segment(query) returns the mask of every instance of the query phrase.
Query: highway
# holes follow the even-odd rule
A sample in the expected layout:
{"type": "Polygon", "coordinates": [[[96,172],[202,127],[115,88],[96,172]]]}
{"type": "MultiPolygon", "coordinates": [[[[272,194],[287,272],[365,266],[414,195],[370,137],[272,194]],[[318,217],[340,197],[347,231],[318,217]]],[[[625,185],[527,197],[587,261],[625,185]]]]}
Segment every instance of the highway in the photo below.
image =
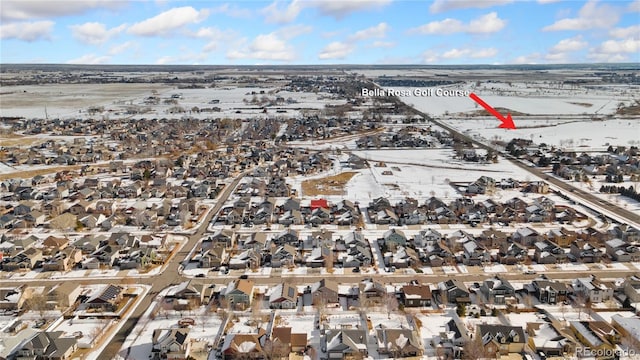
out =
{"type": "MultiPolygon", "coordinates": [[[[602,208],[618,217],[617,221],[631,225],[640,228],[640,214],[628,210],[620,207],[606,200],[575,187],[568,183],[560,179],[555,178],[545,173],[540,169],[523,163],[516,158],[508,154],[502,154],[504,158],[516,166],[544,180],[564,192],[569,196],[576,198],[582,202],[589,204],[597,210],[598,206],[602,208]]],[[[411,107],[415,114],[424,118],[444,129],[472,143],[480,148],[500,153],[500,151],[461,132],[457,129],[441,121],[433,119],[429,115],[411,107]]],[[[516,130],[504,130],[507,131],[518,131],[516,130]]],[[[398,97],[397,101],[402,102],[398,97]]]]}
{"type": "MultiPolygon", "coordinates": [[[[249,172],[245,172],[237,176],[220,194],[215,205],[209,211],[196,230],[170,259],[159,274],[150,276],[141,276],[136,278],[136,283],[151,286],[150,290],[140,299],[138,306],[123,319],[124,323],[113,336],[98,357],[100,359],[113,359],[118,353],[127,337],[146,310],[151,307],[158,293],[168,286],[189,279],[180,273],[179,268],[190,252],[204,235],[211,220],[221,209],[241,180],[249,172]]],[[[324,275],[312,271],[304,275],[282,275],[275,271],[271,276],[249,276],[258,285],[273,285],[283,282],[299,285],[308,284],[330,277],[341,283],[348,284],[355,284],[366,278],[372,278],[386,284],[393,283],[401,284],[416,279],[424,283],[436,283],[454,277],[466,282],[480,282],[494,274],[483,272],[482,267],[467,267],[468,273],[446,274],[440,269],[433,268],[434,274],[423,274],[405,273],[400,269],[394,273],[384,274],[348,273],[342,274],[324,275]]],[[[525,164],[509,155],[505,155],[506,160],[553,185],[581,203],[590,204],[594,210],[603,209],[615,215],[617,220],[636,226],[640,223],[640,215],[622,208],[542,172],[525,164]]],[[[600,269],[591,264],[588,272],[580,273],[551,269],[543,273],[553,279],[569,281],[581,275],[593,274],[601,278],[621,278],[640,272],[631,264],[627,264],[627,269],[600,269]]],[[[426,114],[412,107],[416,114],[430,120],[434,124],[455,134],[481,148],[495,150],[488,145],[474,139],[441,121],[432,119],[426,114]]],[[[210,283],[226,284],[240,274],[233,271],[230,275],[201,278],[191,278],[194,283],[210,283]]],[[[496,274],[509,280],[530,280],[540,275],[526,274],[510,266],[508,273],[496,274]]],[[[41,285],[47,282],[59,282],[63,279],[10,279],[11,284],[22,285],[41,285]]],[[[101,284],[122,281],[122,277],[116,278],[84,278],[83,283],[101,284]]]]}

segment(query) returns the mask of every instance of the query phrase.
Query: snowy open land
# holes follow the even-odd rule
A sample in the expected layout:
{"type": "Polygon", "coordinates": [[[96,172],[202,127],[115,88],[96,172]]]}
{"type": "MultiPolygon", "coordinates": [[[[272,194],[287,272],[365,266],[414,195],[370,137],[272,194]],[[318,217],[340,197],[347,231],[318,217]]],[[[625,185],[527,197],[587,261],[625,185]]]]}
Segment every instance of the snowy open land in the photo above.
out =
{"type": "Polygon", "coordinates": [[[134,118],[178,118],[185,116],[202,119],[209,118],[231,118],[242,119],[250,117],[285,116],[298,116],[301,109],[322,109],[328,104],[334,105],[344,104],[345,100],[332,99],[327,93],[312,93],[281,91],[276,86],[266,87],[247,87],[235,85],[200,89],[184,89],[162,84],[67,84],[8,86],[4,87],[0,99],[3,105],[0,109],[0,116],[35,118],[106,118],[124,116],[134,118]],[[260,100],[264,97],[272,101],[279,97],[292,101],[276,106],[284,113],[277,113],[272,109],[265,114],[262,109],[263,105],[250,103],[253,99],[260,100]],[[192,111],[195,107],[202,109],[218,107],[220,111],[210,112],[202,112],[192,111]],[[103,107],[103,110],[89,115],[89,107],[103,107]],[[175,107],[182,107],[184,112],[171,114],[170,110],[175,107]],[[159,99],[156,104],[148,102],[150,96],[159,99]],[[165,100],[172,100],[176,103],[165,103],[165,100]],[[139,113],[132,113],[128,110],[134,110],[139,113]]]}

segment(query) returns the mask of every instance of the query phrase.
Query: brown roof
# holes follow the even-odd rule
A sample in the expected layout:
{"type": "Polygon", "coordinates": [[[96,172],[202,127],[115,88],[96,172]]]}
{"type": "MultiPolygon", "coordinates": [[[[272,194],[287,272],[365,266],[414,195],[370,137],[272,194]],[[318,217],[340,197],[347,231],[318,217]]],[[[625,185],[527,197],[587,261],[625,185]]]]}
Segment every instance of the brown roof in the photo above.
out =
{"type": "Polygon", "coordinates": [[[275,342],[276,339],[280,341],[281,343],[286,344],[290,344],[292,336],[291,331],[291,327],[277,327],[272,329],[272,338],[275,342]]]}
{"type": "Polygon", "coordinates": [[[239,279],[236,288],[246,294],[250,294],[253,290],[254,285],[254,281],[246,279],[239,279]]]}
{"type": "Polygon", "coordinates": [[[291,334],[291,346],[296,347],[305,347],[307,344],[307,335],[306,333],[303,333],[299,334],[291,334]]]}
{"type": "Polygon", "coordinates": [[[416,295],[421,297],[422,298],[426,299],[431,298],[431,290],[429,286],[425,285],[405,285],[402,289],[405,295],[416,295]]]}

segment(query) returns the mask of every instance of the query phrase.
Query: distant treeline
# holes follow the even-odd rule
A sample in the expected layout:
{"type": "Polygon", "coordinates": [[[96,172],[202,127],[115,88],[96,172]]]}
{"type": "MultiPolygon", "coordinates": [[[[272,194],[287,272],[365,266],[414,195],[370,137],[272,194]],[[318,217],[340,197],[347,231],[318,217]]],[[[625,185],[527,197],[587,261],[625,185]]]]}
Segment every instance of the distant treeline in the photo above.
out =
{"type": "Polygon", "coordinates": [[[450,85],[458,83],[462,83],[462,81],[438,80],[429,80],[407,79],[399,79],[379,78],[377,81],[381,86],[386,87],[430,87],[443,86],[450,85]]]}

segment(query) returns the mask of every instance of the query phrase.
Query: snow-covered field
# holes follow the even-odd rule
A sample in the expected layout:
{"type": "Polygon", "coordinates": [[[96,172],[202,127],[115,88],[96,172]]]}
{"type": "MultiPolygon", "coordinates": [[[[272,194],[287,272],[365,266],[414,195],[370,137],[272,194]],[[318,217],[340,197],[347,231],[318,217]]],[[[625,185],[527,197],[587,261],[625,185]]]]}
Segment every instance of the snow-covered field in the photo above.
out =
{"type": "Polygon", "coordinates": [[[316,94],[299,92],[279,91],[276,84],[270,87],[246,87],[234,85],[202,89],[182,89],[162,84],[57,84],[55,85],[32,85],[3,87],[2,101],[3,105],[0,109],[0,116],[23,116],[29,118],[67,118],[90,117],[94,118],[120,116],[132,117],[125,112],[130,108],[145,109],[150,111],[133,116],[133,118],[156,116],[180,118],[184,116],[199,118],[214,118],[219,117],[244,118],[256,116],[276,116],[274,109],[265,115],[262,110],[262,105],[250,103],[253,99],[260,100],[263,96],[273,101],[277,96],[294,101],[276,106],[287,111],[277,116],[291,116],[300,114],[299,108],[322,109],[327,104],[344,104],[345,100],[331,99],[329,94],[320,92],[316,94]],[[192,112],[193,107],[204,108],[220,107],[221,112],[192,112]],[[105,112],[90,115],[87,111],[90,107],[104,107],[105,112]],[[184,113],[169,114],[168,110],[176,105],[184,108],[184,113]],[[153,96],[160,99],[159,104],[145,104],[145,99],[153,96]],[[178,104],[165,104],[163,100],[173,98],[178,104]]]}

